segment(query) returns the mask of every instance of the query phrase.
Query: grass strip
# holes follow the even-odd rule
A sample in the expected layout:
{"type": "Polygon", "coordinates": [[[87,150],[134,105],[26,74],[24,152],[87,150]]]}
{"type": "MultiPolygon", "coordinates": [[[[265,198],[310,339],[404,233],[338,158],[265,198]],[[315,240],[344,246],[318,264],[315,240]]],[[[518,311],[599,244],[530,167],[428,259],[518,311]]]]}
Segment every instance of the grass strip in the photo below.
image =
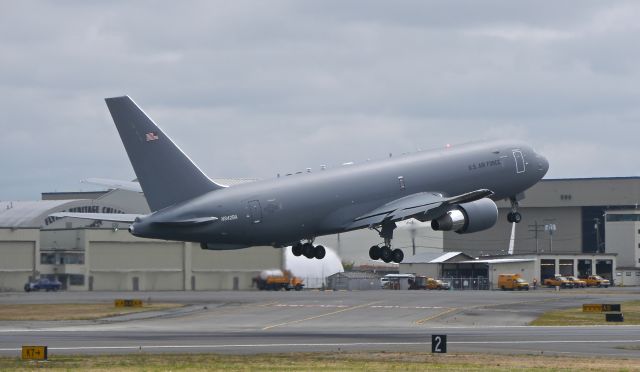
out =
{"type": "Polygon", "coordinates": [[[161,303],[155,303],[141,307],[124,307],[116,308],[113,302],[108,303],[76,304],[16,304],[0,305],[0,320],[5,321],[50,321],[73,320],[90,320],[134,313],[175,308],[183,306],[179,304],[161,303]]]}
{"type": "Polygon", "coordinates": [[[116,371],[209,371],[214,370],[237,371],[363,371],[423,371],[427,370],[484,371],[571,371],[575,370],[590,371],[624,371],[637,370],[639,363],[638,359],[590,357],[548,356],[544,355],[458,354],[434,355],[427,353],[362,352],[355,353],[336,352],[332,353],[301,353],[279,354],[237,355],[213,354],[143,354],[80,356],[52,356],[49,361],[36,363],[23,361],[16,358],[0,358],[0,370],[24,371],[39,368],[51,370],[116,371]]]}
{"type": "Polygon", "coordinates": [[[618,324],[631,325],[640,325],[640,301],[621,302],[621,309],[624,316],[624,322],[620,323],[614,322],[606,322],[604,313],[586,313],[582,311],[582,307],[559,310],[554,310],[545,313],[529,324],[536,326],[555,326],[600,325],[614,325],[618,324]]]}

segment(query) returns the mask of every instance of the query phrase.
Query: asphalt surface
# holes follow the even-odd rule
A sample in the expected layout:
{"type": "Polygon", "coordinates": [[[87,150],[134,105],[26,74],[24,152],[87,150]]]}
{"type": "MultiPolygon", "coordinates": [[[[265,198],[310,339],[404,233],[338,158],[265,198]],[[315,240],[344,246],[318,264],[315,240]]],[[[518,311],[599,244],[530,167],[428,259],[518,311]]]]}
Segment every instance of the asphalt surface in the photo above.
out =
{"type": "Polygon", "coordinates": [[[478,291],[396,291],[329,292],[317,291],[289,292],[118,292],[0,293],[0,304],[79,303],[110,302],[117,298],[137,298],[154,302],[170,302],[186,304],[184,308],[116,317],[92,321],[0,322],[0,355],[17,355],[22,344],[48,345],[50,354],[83,354],[145,352],[277,353],[294,351],[327,352],[362,350],[413,351],[430,351],[432,334],[448,335],[448,352],[512,353],[595,355],[640,358],[640,326],[615,325],[575,327],[531,327],[526,324],[548,310],[580,306],[584,303],[615,303],[640,299],[640,289],[610,288],[609,289],[541,290],[524,292],[478,291]]]}

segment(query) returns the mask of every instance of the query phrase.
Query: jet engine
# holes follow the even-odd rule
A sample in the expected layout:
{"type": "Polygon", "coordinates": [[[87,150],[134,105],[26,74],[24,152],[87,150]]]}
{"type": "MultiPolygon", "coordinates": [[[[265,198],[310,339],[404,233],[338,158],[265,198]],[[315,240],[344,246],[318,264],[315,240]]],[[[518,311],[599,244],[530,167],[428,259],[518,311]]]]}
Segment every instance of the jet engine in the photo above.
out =
{"type": "Polygon", "coordinates": [[[494,226],[498,218],[498,209],[495,203],[490,199],[485,198],[472,202],[460,204],[440,217],[431,221],[432,229],[438,231],[454,231],[461,234],[477,232],[488,229],[494,226]]]}

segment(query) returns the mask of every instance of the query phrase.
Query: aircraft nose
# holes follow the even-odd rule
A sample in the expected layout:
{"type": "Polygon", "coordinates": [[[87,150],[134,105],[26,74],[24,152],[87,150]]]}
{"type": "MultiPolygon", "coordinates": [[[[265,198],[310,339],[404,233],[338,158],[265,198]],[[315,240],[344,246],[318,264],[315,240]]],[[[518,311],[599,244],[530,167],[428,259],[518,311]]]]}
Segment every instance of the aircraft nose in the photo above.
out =
{"type": "Polygon", "coordinates": [[[539,154],[537,154],[539,166],[538,168],[539,170],[543,175],[544,176],[548,171],[549,167],[549,163],[547,159],[543,156],[539,154]]]}

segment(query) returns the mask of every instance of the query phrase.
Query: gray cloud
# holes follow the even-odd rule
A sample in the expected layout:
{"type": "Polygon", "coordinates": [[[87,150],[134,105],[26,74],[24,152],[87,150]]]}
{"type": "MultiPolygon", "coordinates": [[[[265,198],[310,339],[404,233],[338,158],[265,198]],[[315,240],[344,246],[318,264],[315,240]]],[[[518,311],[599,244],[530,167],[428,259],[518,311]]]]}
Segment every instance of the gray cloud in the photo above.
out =
{"type": "Polygon", "coordinates": [[[210,176],[267,177],[325,164],[334,165],[458,143],[496,137],[516,137],[532,143],[547,154],[552,164],[549,177],[638,175],[635,163],[640,113],[640,50],[636,45],[640,7],[636,2],[569,1],[542,7],[538,2],[476,1],[429,2],[419,1],[386,2],[382,1],[325,2],[297,1],[253,2],[246,1],[122,2],[41,1],[0,3],[0,131],[0,157],[4,176],[0,178],[0,199],[35,199],[41,191],[80,189],[79,180],[87,177],[134,178],[133,173],[102,98],[129,93],[210,176]]]}

